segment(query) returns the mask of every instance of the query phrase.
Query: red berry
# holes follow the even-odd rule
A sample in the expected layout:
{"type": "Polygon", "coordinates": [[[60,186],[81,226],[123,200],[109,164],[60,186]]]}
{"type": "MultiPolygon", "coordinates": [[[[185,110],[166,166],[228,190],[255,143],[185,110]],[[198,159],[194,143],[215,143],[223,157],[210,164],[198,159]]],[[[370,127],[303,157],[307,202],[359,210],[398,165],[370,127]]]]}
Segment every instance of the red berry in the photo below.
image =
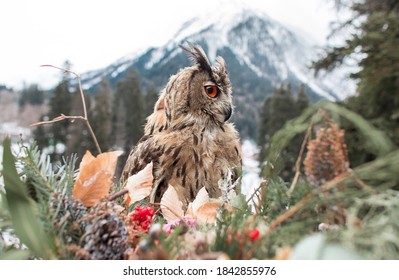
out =
{"type": "Polygon", "coordinates": [[[143,232],[144,231],[148,231],[149,228],[152,223],[152,218],[154,214],[154,210],[152,207],[148,207],[136,206],[134,210],[130,215],[130,217],[134,223],[135,227],[134,225],[135,230],[143,232]]]}
{"type": "Polygon", "coordinates": [[[254,241],[258,239],[260,235],[260,234],[259,230],[255,228],[256,229],[249,230],[248,229],[247,234],[252,242],[253,241],[254,241]]]}

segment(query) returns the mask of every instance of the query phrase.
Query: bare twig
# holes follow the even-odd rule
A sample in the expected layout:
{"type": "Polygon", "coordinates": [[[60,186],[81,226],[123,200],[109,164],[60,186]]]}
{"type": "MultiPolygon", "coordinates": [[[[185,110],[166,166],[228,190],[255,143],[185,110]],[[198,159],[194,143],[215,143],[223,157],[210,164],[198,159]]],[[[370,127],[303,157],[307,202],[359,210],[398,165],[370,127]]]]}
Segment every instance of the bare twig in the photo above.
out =
{"type": "Polygon", "coordinates": [[[265,184],[266,186],[268,181],[265,179],[263,179],[260,184],[258,188],[255,189],[251,196],[247,199],[246,203],[249,204],[250,201],[254,199],[254,198],[260,190],[261,191],[264,187],[265,184]]]}
{"type": "Polygon", "coordinates": [[[124,195],[127,193],[128,193],[128,189],[126,188],[123,189],[115,193],[111,194],[108,198],[109,201],[115,200],[115,199],[124,195]]]}
{"type": "Polygon", "coordinates": [[[375,194],[376,192],[372,187],[368,185],[359,178],[358,178],[355,173],[354,176],[353,175],[356,184],[362,189],[368,191],[370,193],[371,193],[375,194]]]}
{"type": "Polygon", "coordinates": [[[54,118],[53,120],[47,121],[38,122],[31,125],[32,126],[36,126],[50,124],[68,119],[78,119],[84,121],[92,137],[97,149],[98,153],[101,154],[102,152],[96,137],[88,119],[87,110],[83,91],[80,77],[81,76],[76,73],[70,70],[51,65],[41,65],[41,67],[49,67],[61,70],[67,73],[73,74],[77,79],[78,81],[79,90],[82,102],[83,110],[83,116],[67,116],[63,114],[60,114],[60,116],[54,118]]]}
{"type": "Polygon", "coordinates": [[[257,213],[260,212],[262,204],[262,199],[265,198],[266,194],[267,184],[268,186],[268,180],[263,180],[260,185],[260,191],[258,199],[257,208],[257,213]]]}
{"type": "Polygon", "coordinates": [[[301,167],[302,159],[305,149],[306,145],[310,138],[312,129],[313,128],[313,124],[311,123],[307,131],[304,139],[301,146],[300,152],[297,159],[295,166],[295,175],[288,192],[288,195],[292,195],[291,194],[294,190],[299,179],[299,177],[301,173],[300,169],[301,167]]]}

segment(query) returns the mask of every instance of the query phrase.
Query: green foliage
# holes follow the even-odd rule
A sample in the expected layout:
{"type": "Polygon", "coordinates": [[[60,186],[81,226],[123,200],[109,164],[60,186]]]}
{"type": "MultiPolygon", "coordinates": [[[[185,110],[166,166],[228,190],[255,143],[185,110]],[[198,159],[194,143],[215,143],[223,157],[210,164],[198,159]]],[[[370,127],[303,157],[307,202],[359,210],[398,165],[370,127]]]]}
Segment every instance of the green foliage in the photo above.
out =
{"type": "Polygon", "coordinates": [[[36,105],[40,105],[44,103],[44,92],[40,89],[39,88],[37,84],[32,84],[28,86],[23,88],[20,95],[19,102],[19,106],[22,107],[26,104],[36,105]]]}
{"type": "Polygon", "coordinates": [[[364,256],[370,259],[398,259],[399,253],[399,191],[388,190],[363,199],[356,199],[354,205],[349,209],[348,218],[348,227],[341,232],[341,243],[358,251],[364,256]],[[358,220],[362,221],[360,226],[358,220]]]}
{"type": "MultiPolygon", "coordinates": [[[[399,259],[399,194],[399,150],[384,132],[359,115],[344,107],[330,102],[322,102],[307,109],[298,117],[290,120],[271,137],[264,174],[266,183],[259,188],[253,198],[248,201],[240,194],[228,198],[231,205],[219,212],[215,225],[199,225],[195,228],[181,222],[169,235],[160,228],[165,221],[156,217],[152,219],[153,226],[148,233],[126,227],[135,243],[131,253],[133,258],[167,259],[196,258],[206,258],[212,253],[222,253],[232,259],[272,259],[278,257],[280,248],[295,248],[298,243],[317,232],[324,231],[325,245],[340,243],[341,247],[359,258],[380,259],[399,259]],[[290,145],[296,145],[294,141],[296,136],[317,127],[323,122],[326,115],[338,123],[350,123],[357,131],[375,159],[355,167],[316,188],[309,185],[302,175],[297,182],[290,182],[279,177],[282,166],[280,162],[285,155],[282,151],[290,145]]],[[[66,161],[61,165],[54,167],[49,157],[43,157],[37,146],[23,147],[23,152],[14,160],[7,140],[4,144],[4,179],[7,193],[0,198],[0,229],[10,230],[27,246],[29,255],[16,246],[7,249],[0,243],[1,259],[32,256],[43,258],[83,258],[89,255],[79,244],[84,236],[84,221],[88,219],[88,208],[82,205],[71,196],[72,188],[76,179],[75,158],[66,161]],[[21,173],[16,173],[15,165],[21,173]]],[[[97,226],[108,225],[106,221],[100,220],[97,226]]],[[[92,218],[101,212],[91,211],[92,218]]],[[[99,241],[104,247],[108,242],[99,241]]],[[[122,198],[117,204],[124,205],[122,198]]],[[[125,219],[127,215],[118,218],[125,219]]]]}
{"type": "Polygon", "coordinates": [[[368,151],[376,156],[384,155],[397,148],[382,130],[378,129],[359,115],[343,107],[331,102],[321,102],[307,109],[300,117],[288,121],[282,129],[273,135],[266,159],[267,161],[264,170],[264,176],[268,177],[279,175],[282,163],[281,162],[284,155],[283,151],[288,145],[292,145],[292,141],[296,136],[304,133],[309,127],[314,125],[321,120],[321,114],[316,114],[320,109],[325,110],[335,117],[338,122],[343,121],[348,122],[360,133],[361,141],[368,149],[368,151]]]}
{"type": "MultiPolygon", "coordinates": [[[[80,120],[76,120],[69,124],[67,130],[67,138],[63,142],[66,146],[66,150],[63,154],[63,156],[69,156],[73,154],[76,154],[78,158],[83,158],[83,156],[86,152],[88,150],[95,154],[98,151],[92,137],[87,127],[86,123],[80,120]]],[[[72,100],[71,109],[69,114],[73,116],[84,116],[84,111],[80,91],[78,88],[75,91],[70,93],[72,100]]],[[[91,108],[92,99],[90,94],[84,94],[85,101],[87,108],[91,108]]],[[[88,110],[88,117],[90,120],[90,110],[88,110]]],[[[69,122],[65,120],[64,122],[69,122]]]]}
{"type": "Polygon", "coordinates": [[[250,205],[246,204],[241,206],[241,208],[234,208],[237,210],[232,213],[225,209],[221,213],[216,225],[216,237],[213,245],[211,248],[212,251],[220,251],[225,253],[232,259],[241,259],[248,258],[247,254],[250,244],[246,241],[249,241],[247,236],[245,234],[246,230],[251,226],[252,228],[256,227],[255,221],[251,221],[248,219],[252,216],[250,205]]]}
{"type": "Polygon", "coordinates": [[[34,143],[29,147],[20,145],[21,151],[14,161],[14,157],[11,153],[9,140],[5,140],[4,145],[4,179],[6,191],[6,195],[2,195],[0,203],[0,228],[3,228],[10,232],[11,236],[16,235],[24,245],[26,245],[29,251],[19,252],[20,248],[11,248],[3,258],[14,258],[30,256],[48,259],[57,258],[56,237],[60,232],[54,226],[57,212],[50,208],[52,198],[55,191],[64,195],[70,195],[73,186],[76,179],[76,171],[74,167],[76,162],[76,157],[72,157],[61,164],[54,166],[49,156],[44,156],[34,143]],[[17,174],[15,168],[18,168],[20,174],[17,174]]]}
{"type": "MultiPolygon", "coordinates": [[[[113,146],[125,151],[125,153],[120,159],[119,163],[124,163],[126,160],[130,150],[139,140],[142,136],[144,131],[143,128],[144,123],[143,108],[143,99],[140,86],[140,78],[138,72],[132,68],[123,79],[118,84],[115,93],[113,102],[112,129],[112,140],[113,146]]],[[[121,170],[124,166],[119,165],[116,173],[120,174],[121,170]]]]}
{"type": "Polygon", "coordinates": [[[154,106],[159,97],[159,93],[155,86],[150,86],[147,92],[144,96],[143,105],[144,110],[143,111],[143,115],[145,118],[152,114],[154,110],[154,106]]]}
{"type": "Polygon", "coordinates": [[[93,130],[95,133],[100,146],[105,152],[111,148],[111,130],[112,122],[111,124],[112,116],[111,106],[112,102],[112,91],[109,84],[108,80],[102,80],[96,93],[94,100],[95,105],[89,116],[93,130]]]}
{"type": "MultiPolygon", "coordinates": [[[[397,53],[397,47],[399,43],[399,5],[397,1],[383,0],[379,1],[373,0],[360,1],[350,0],[344,6],[349,7],[352,18],[342,25],[340,29],[353,30],[347,37],[343,45],[329,48],[323,57],[313,64],[316,71],[325,70],[329,71],[343,64],[350,59],[357,61],[360,70],[352,75],[358,82],[357,95],[349,98],[344,102],[347,108],[361,115],[373,125],[383,131],[395,145],[399,147],[399,57],[397,53]]],[[[347,141],[349,145],[349,155],[353,166],[376,159],[375,150],[370,150],[367,143],[361,141],[360,132],[350,123],[343,123],[343,127],[347,132],[347,141]]]]}
{"type": "MultiPolygon", "coordinates": [[[[50,109],[49,110],[48,116],[51,120],[61,115],[62,114],[66,115],[70,115],[71,110],[72,106],[72,98],[71,93],[69,89],[69,84],[68,80],[62,80],[56,87],[53,92],[53,94],[50,100],[49,105],[50,109]]],[[[52,141],[55,143],[65,143],[67,138],[67,131],[70,123],[66,121],[57,123],[51,126],[52,141]]]]}
{"type": "Polygon", "coordinates": [[[20,179],[15,167],[14,159],[11,150],[11,143],[9,139],[3,141],[4,153],[3,159],[4,169],[4,179],[7,203],[15,232],[19,238],[29,249],[36,256],[46,259],[50,259],[54,258],[54,240],[47,235],[39,218],[38,208],[34,201],[30,198],[25,184],[20,179]]]}
{"type": "Polygon", "coordinates": [[[399,230],[396,223],[397,191],[399,187],[399,153],[398,149],[384,132],[378,129],[359,115],[343,107],[331,102],[322,102],[308,109],[299,117],[290,121],[279,131],[273,136],[268,155],[268,164],[264,170],[265,176],[270,179],[262,199],[260,215],[271,220],[269,224],[272,228],[262,242],[262,251],[255,254],[271,257],[275,256],[277,249],[287,246],[291,247],[307,235],[318,230],[319,224],[336,225],[337,229],[329,232],[330,240],[337,241],[366,258],[383,259],[399,259],[399,241],[392,236],[398,236],[399,230]],[[376,159],[372,161],[353,168],[343,179],[334,184],[322,186],[319,190],[311,188],[301,179],[292,193],[285,182],[277,178],[279,171],[279,158],[285,146],[289,145],[296,134],[304,132],[310,126],[316,126],[326,112],[335,118],[337,122],[344,120],[356,128],[365,144],[376,159]],[[385,255],[384,249],[389,250],[385,255]]]}
{"type": "Polygon", "coordinates": [[[364,145],[368,152],[376,156],[385,154],[395,149],[395,145],[384,130],[379,129],[370,122],[366,121],[362,116],[352,111],[345,108],[334,103],[326,102],[322,106],[326,109],[333,113],[343,117],[348,121],[350,121],[353,127],[360,133],[363,140],[364,145]]]}
{"type": "Polygon", "coordinates": [[[122,82],[117,86],[115,99],[120,98],[120,102],[124,102],[119,104],[124,106],[127,113],[125,117],[126,135],[126,142],[125,146],[129,151],[133,145],[136,144],[141,137],[143,133],[143,104],[141,92],[140,81],[139,75],[137,71],[131,70],[122,82]]]}
{"type": "MultiPolygon", "coordinates": [[[[309,105],[309,100],[305,92],[304,86],[302,85],[296,99],[293,96],[290,84],[276,89],[272,96],[266,99],[260,113],[261,120],[260,121],[258,137],[258,144],[261,148],[260,159],[264,160],[266,156],[266,152],[270,147],[272,136],[276,134],[289,120],[300,115],[309,105]]],[[[300,150],[304,135],[294,132],[293,135],[293,139],[290,139],[291,146],[285,145],[285,148],[280,150],[279,161],[272,161],[278,164],[278,167],[281,172],[280,176],[286,180],[289,180],[293,175],[293,167],[300,150]]]]}

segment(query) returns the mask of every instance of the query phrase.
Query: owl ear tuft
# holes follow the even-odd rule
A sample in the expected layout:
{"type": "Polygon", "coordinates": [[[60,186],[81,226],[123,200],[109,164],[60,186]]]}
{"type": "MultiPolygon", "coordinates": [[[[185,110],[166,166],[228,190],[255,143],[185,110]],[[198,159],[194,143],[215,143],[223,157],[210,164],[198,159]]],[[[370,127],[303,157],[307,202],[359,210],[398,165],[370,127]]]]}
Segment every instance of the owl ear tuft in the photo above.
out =
{"type": "Polygon", "coordinates": [[[201,69],[207,72],[211,75],[212,75],[212,69],[208,59],[204,51],[200,46],[192,44],[191,42],[187,42],[188,47],[181,45],[180,46],[194,64],[198,65],[201,69]]]}
{"type": "Polygon", "coordinates": [[[222,57],[218,56],[216,59],[216,66],[217,64],[216,68],[218,69],[218,72],[222,72],[226,77],[228,75],[228,71],[225,61],[222,57]]]}

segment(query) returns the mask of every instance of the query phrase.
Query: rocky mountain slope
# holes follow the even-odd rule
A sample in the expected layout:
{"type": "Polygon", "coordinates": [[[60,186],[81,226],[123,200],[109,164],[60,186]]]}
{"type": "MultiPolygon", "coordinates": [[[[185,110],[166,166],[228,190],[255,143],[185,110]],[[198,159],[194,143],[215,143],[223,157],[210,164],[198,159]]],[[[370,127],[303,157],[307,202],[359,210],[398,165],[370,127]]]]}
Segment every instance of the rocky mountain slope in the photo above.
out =
{"type": "Polygon", "coordinates": [[[309,66],[316,57],[320,49],[311,39],[300,31],[289,28],[264,14],[255,10],[232,6],[222,12],[216,11],[201,15],[186,22],[169,42],[160,47],[154,47],[123,57],[106,68],[89,72],[81,76],[85,89],[94,90],[99,81],[105,77],[109,79],[111,85],[115,86],[131,68],[137,69],[143,78],[143,87],[154,85],[159,88],[165,85],[169,77],[183,67],[191,64],[178,46],[188,41],[193,42],[202,46],[212,62],[218,56],[222,56],[226,60],[232,82],[234,100],[236,107],[234,119],[240,131],[251,136],[255,133],[258,116],[258,110],[265,98],[273,92],[273,88],[284,83],[291,83],[292,88],[295,93],[301,84],[305,84],[307,92],[311,99],[315,101],[325,98],[334,100],[343,98],[349,92],[345,87],[343,73],[337,73],[324,77],[315,77],[309,66]]]}

